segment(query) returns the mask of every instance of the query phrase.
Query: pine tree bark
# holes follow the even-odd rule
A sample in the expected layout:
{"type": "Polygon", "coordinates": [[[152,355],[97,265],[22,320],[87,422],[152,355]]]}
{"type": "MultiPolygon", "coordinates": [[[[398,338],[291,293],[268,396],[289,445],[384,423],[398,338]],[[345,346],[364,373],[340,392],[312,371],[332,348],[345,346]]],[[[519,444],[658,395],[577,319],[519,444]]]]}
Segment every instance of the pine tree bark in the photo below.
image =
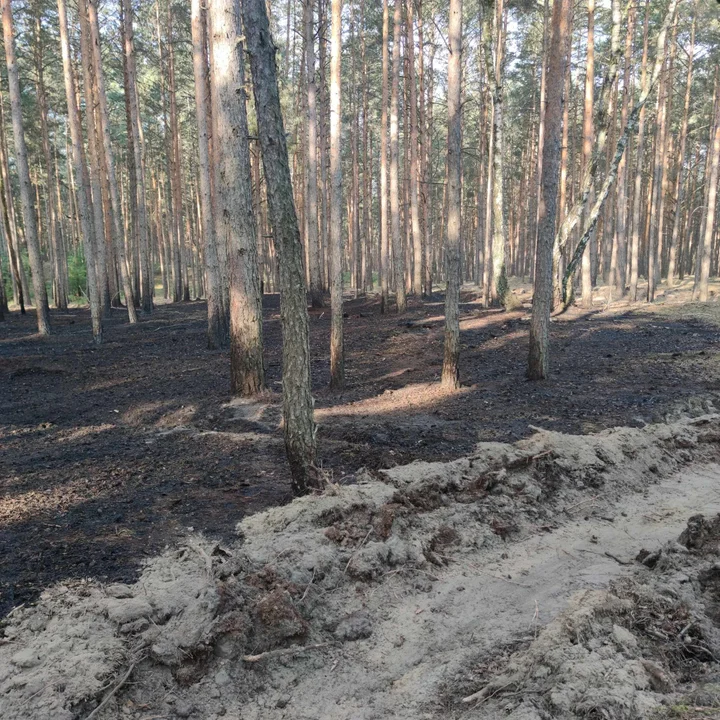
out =
{"type": "Polygon", "coordinates": [[[132,138],[133,166],[133,184],[136,189],[135,202],[137,231],[137,240],[139,245],[141,285],[140,290],[143,313],[150,314],[153,308],[153,277],[147,211],[146,188],[140,129],[140,119],[136,81],[137,75],[135,54],[132,5],[130,0],[120,0],[122,6],[123,28],[123,41],[125,78],[127,94],[128,124],[132,138]]]}
{"type": "Polygon", "coordinates": [[[421,150],[419,142],[417,96],[416,86],[415,67],[414,0],[406,0],[406,7],[407,41],[406,39],[409,94],[410,129],[409,148],[410,153],[409,182],[410,204],[412,228],[413,270],[412,288],[414,296],[421,297],[423,289],[423,238],[421,233],[419,187],[419,164],[418,155],[421,150]]]}
{"type": "Polygon", "coordinates": [[[675,283],[678,265],[678,249],[680,236],[681,214],[687,175],[686,168],[686,153],[692,88],[694,56],[695,50],[695,38],[697,19],[697,0],[694,1],[693,8],[693,18],[691,28],[691,36],[687,59],[687,72],[684,102],[683,116],[680,133],[680,143],[678,153],[674,214],[674,218],[669,251],[668,269],[667,278],[668,286],[672,287],[675,283]]]}
{"type": "Polygon", "coordinates": [[[167,89],[169,102],[170,144],[172,162],[170,170],[170,181],[172,200],[173,262],[175,270],[175,278],[174,299],[185,301],[189,300],[187,289],[187,279],[183,259],[185,248],[185,240],[183,215],[182,159],[181,155],[179,117],[176,82],[173,10],[172,6],[168,5],[168,81],[167,89]]]}
{"type": "MultiPolygon", "coordinates": [[[[630,289],[629,294],[631,302],[637,301],[637,289],[639,277],[639,273],[642,191],[642,168],[644,156],[646,113],[645,105],[640,111],[636,145],[633,207],[630,270],[630,289]]],[[[648,53],[648,36],[650,5],[650,1],[646,0],[646,8],[643,35],[643,51],[641,65],[641,92],[645,92],[648,87],[649,78],[647,73],[648,53]]]]}
{"type": "Polygon", "coordinates": [[[311,488],[321,486],[315,463],[316,446],[310,376],[309,326],[303,268],[303,253],[293,196],[284,126],[281,111],[275,59],[275,48],[270,32],[265,0],[243,0],[243,15],[246,39],[251,65],[256,113],[268,194],[268,201],[276,248],[279,256],[281,291],[281,320],[283,331],[283,405],[285,444],[293,480],[293,492],[298,495],[307,493],[311,488]]]}
{"type": "Polygon", "coordinates": [[[390,124],[390,203],[392,248],[395,288],[398,313],[405,313],[407,306],[405,283],[405,248],[401,234],[399,171],[399,88],[401,59],[400,48],[402,32],[402,0],[395,0],[394,15],[392,65],[392,78],[390,124]]]}
{"type": "Polygon", "coordinates": [[[715,85],[715,110],[714,125],[708,146],[707,159],[709,167],[707,200],[701,246],[698,248],[699,270],[696,274],[693,292],[693,299],[698,299],[702,302],[707,302],[709,298],[709,279],[710,273],[718,189],[718,179],[720,168],[720,73],[716,72],[715,85]]]}
{"type": "MultiPolygon", "coordinates": [[[[648,84],[641,94],[630,115],[628,123],[621,134],[613,157],[607,170],[606,176],[585,222],[583,232],[572,258],[567,267],[563,281],[563,302],[567,305],[570,300],[568,289],[568,284],[595,230],[603,205],[616,178],[619,164],[625,151],[631,134],[637,128],[638,118],[652,90],[656,85],[662,66],[668,30],[674,19],[679,0],[670,0],[664,20],[657,37],[655,65],[648,84]]],[[[617,73],[618,57],[620,53],[620,21],[621,17],[620,0],[612,0],[611,5],[612,9],[613,27],[611,38],[611,59],[605,79],[600,104],[601,112],[606,106],[606,93],[612,86],[617,73]]],[[[582,187],[589,189],[594,183],[597,153],[603,150],[607,129],[603,124],[598,124],[600,128],[598,146],[591,166],[586,172],[582,187]]]]}
{"type": "Polygon", "coordinates": [[[16,164],[19,180],[25,235],[32,274],[35,307],[39,334],[45,336],[50,334],[49,309],[32,194],[32,189],[28,164],[28,156],[23,125],[19,73],[15,53],[15,36],[11,4],[11,0],[0,0],[6,61],[7,68],[16,164]]]}
{"type": "Polygon", "coordinates": [[[42,11],[39,5],[36,9],[35,26],[35,60],[37,97],[40,114],[40,125],[42,141],[43,156],[45,161],[47,182],[46,193],[49,238],[53,267],[53,296],[55,307],[60,310],[67,311],[68,303],[68,282],[67,259],[61,236],[55,192],[56,183],[55,164],[51,149],[48,115],[48,104],[44,78],[44,46],[41,31],[42,11]]]}
{"type": "Polygon", "coordinates": [[[341,135],[342,130],[341,101],[341,22],[342,0],[332,0],[331,11],[331,76],[330,99],[330,170],[331,194],[330,211],[331,215],[330,232],[331,258],[331,327],[330,350],[330,387],[334,390],[342,389],[345,381],[344,364],[343,312],[342,243],[342,219],[341,210],[343,205],[342,192],[341,135]]]}
{"type": "MultiPolygon", "coordinates": [[[[616,215],[616,220],[611,261],[610,277],[609,281],[611,297],[624,295],[626,284],[627,244],[628,166],[629,162],[628,153],[624,153],[618,169],[616,215]]],[[[623,85],[623,95],[621,115],[621,128],[627,126],[632,85],[631,77],[632,67],[632,53],[636,11],[634,7],[629,9],[628,25],[626,36],[623,85]]]]}
{"type": "Polygon", "coordinates": [[[381,141],[380,152],[380,239],[379,269],[381,292],[381,313],[387,312],[389,299],[389,234],[388,211],[388,117],[387,113],[389,94],[389,11],[388,0],[383,0],[382,49],[382,69],[381,120],[380,137],[381,141]]]}
{"type": "Polygon", "coordinates": [[[322,282],[320,268],[320,253],[318,224],[317,169],[317,95],[315,50],[314,41],[314,8],[315,0],[303,0],[303,15],[307,93],[306,133],[306,191],[305,195],[307,235],[306,242],[308,248],[309,268],[309,288],[312,307],[319,308],[323,306],[322,282]]]}
{"type": "Polygon", "coordinates": [[[551,24],[551,36],[548,51],[545,121],[543,149],[540,208],[536,254],[533,302],[530,330],[528,374],[529,380],[539,380],[548,378],[550,367],[550,353],[549,330],[553,298],[553,253],[557,212],[558,188],[563,111],[563,94],[565,78],[566,47],[569,30],[568,19],[570,0],[554,0],[551,24]]]}
{"type": "Polygon", "coordinates": [[[83,78],[83,87],[85,98],[85,116],[87,132],[88,160],[87,168],[89,179],[92,201],[93,222],[95,231],[96,269],[102,308],[105,317],[109,317],[111,306],[111,300],[109,278],[109,268],[112,259],[108,257],[105,219],[102,199],[101,160],[98,146],[99,142],[96,113],[97,103],[95,95],[95,82],[93,74],[91,43],[86,0],[79,0],[78,7],[81,34],[81,62],[83,78]]]}
{"type": "Polygon", "coordinates": [[[444,388],[455,389],[459,387],[459,367],[460,345],[459,310],[461,275],[461,222],[462,188],[461,184],[462,166],[462,116],[461,95],[462,73],[462,0],[450,0],[448,37],[449,41],[448,82],[447,100],[448,110],[447,163],[447,195],[448,205],[447,228],[446,263],[447,286],[445,304],[445,322],[444,355],[441,384],[444,388]]]}
{"type": "MultiPolygon", "coordinates": [[[[503,88],[504,42],[503,22],[504,14],[504,0],[497,0],[494,7],[486,4],[483,15],[483,40],[486,70],[493,108],[492,121],[491,153],[492,157],[492,178],[490,199],[492,215],[492,248],[486,248],[486,258],[491,256],[492,261],[489,274],[487,291],[494,301],[504,307],[508,290],[506,261],[507,227],[504,208],[503,127],[503,88]]],[[[484,304],[488,304],[489,297],[484,304]]]]}
{"type": "MultiPolygon", "coordinates": [[[[586,66],[583,123],[583,136],[581,176],[590,163],[593,151],[594,132],[593,123],[594,97],[594,24],[595,0],[587,0],[587,14],[588,20],[586,66]]],[[[591,251],[583,254],[582,263],[582,306],[587,309],[592,308],[593,300],[592,294],[593,290],[592,273],[593,255],[591,238],[591,251]]],[[[592,204],[592,191],[589,199],[592,204]]]]}
{"type": "Polygon", "coordinates": [[[191,32],[192,36],[196,118],[198,131],[198,167],[200,214],[200,226],[204,249],[207,308],[207,347],[214,350],[223,346],[226,334],[225,314],[223,308],[219,262],[212,197],[211,169],[209,135],[210,130],[208,81],[207,40],[207,10],[203,8],[201,0],[191,0],[191,32]]]}
{"type": "Polygon", "coordinates": [[[217,240],[227,246],[230,265],[230,344],[231,390],[234,395],[252,396],[262,391],[264,386],[262,323],[262,307],[257,257],[255,216],[253,210],[251,175],[246,105],[240,0],[213,0],[209,7],[212,54],[211,86],[212,90],[212,113],[215,129],[214,140],[216,148],[221,148],[214,162],[215,174],[215,200],[217,240]]]}
{"type": "Polygon", "coordinates": [[[71,61],[65,0],[58,0],[59,25],[64,79],[71,139],[72,157],[75,176],[78,180],[76,190],[81,237],[86,257],[88,296],[90,306],[93,336],[96,344],[101,344],[103,335],[101,300],[95,271],[94,252],[94,228],[87,185],[82,181],[85,161],[79,111],[77,106],[75,82],[71,61]]]}

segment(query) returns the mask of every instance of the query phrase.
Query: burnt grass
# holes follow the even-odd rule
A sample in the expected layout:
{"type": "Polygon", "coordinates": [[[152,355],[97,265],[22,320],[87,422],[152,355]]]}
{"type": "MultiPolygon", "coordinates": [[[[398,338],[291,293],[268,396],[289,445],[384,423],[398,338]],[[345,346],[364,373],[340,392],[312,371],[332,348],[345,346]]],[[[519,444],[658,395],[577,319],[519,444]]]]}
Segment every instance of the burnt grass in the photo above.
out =
{"type": "MultiPolygon", "coordinates": [[[[51,582],[90,577],[116,581],[132,581],[143,558],[157,553],[190,528],[222,541],[233,535],[236,523],[245,515],[291,499],[288,469],[278,426],[229,426],[221,406],[229,400],[228,352],[206,350],[204,302],[160,306],[136,326],[128,326],[123,310],[115,309],[105,324],[105,345],[92,345],[87,310],[52,311],[53,336],[44,340],[35,335],[35,315],[11,313],[0,327],[0,617],[18,604],[30,602],[51,582]]],[[[720,312],[713,306],[679,306],[677,311],[639,306],[608,312],[572,310],[552,324],[553,378],[540,384],[525,381],[529,308],[511,312],[481,310],[473,295],[463,295],[461,391],[447,395],[434,390],[441,369],[443,340],[443,297],[412,303],[406,315],[381,315],[376,299],[346,301],[346,390],[338,395],[329,394],[329,311],[311,311],[313,383],[319,420],[319,463],[339,482],[351,482],[359,467],[381,468],[416,460],[446,460],[469,452],[478,440],[514,441],[531,433],[531,425],[572,433],[587,433],[618,425],[635,425],[660,419],[694,399],[711,397],[720,387],[720,312]]],[[[262,403],[277,406],[281,384],[281,341],[278,297],[265,296],[265,331],[268,396],[262,403]]]]}

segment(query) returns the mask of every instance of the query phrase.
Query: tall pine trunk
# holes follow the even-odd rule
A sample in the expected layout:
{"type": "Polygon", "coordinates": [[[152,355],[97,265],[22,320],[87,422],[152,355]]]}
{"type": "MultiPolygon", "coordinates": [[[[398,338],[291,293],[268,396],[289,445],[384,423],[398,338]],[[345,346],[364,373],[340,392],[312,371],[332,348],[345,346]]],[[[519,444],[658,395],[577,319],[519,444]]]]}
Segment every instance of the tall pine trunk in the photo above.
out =
{"type": "Polygon", "coordinates": [[[252,396],[264,389],[261,291],[258,272],[255,219],[253,207],[245,89],[240,0],[214,0],[209,6],[212,54],[211,86],[212,90],[212,112],[215,130],[214,140],[217,151],[214,160],[217,239],[227,247],[230,266],[230,338],[231,390],[235,395],[252,396]]]}
{"type": "Polygon", "coordinates": [[[565,78],[566,47],[569,25],[567,16],[570,0],[554,0],[551,27],[551,35],[548,52],[546,102],[542,166],[540,207],[535,266],[534,288],[529,347],[528,379],[539,380],[548,378],[550,365],[549,325],[553,299],[553,252],[557,212],[558,188],[563,111],[563,94],[565,78]]]}
{"type": "Polygon", "coordinates": [[[331,262],[331,326],[330,349],[330,388],[336,390],[342,389],[345,381],[344,364],[342,251],[342,216],[341,212],[343,205],[342,190],[341,139],[342,126],[341,107],[341,20],[342,0],[332,0],[331,9],[331,67],[330,108],[330,211],[331,215],[330,230],[331,262]]]}
{"type": "Polygon", "coordinates": [[[281,292],[281,321],[283,333],[283,407],[285,443],[293,480],[293,492],[303,495],[321,482],[315,466],[316,445],[310,373],[309,327],[303,266],[303,252],[293,196],[284,125],[281,110],[275,59],[275,47],[270,31],[265,0],[243,0],[244,26],[252,73],[258,131],[262,150],[270,213],[276,250],[279,256],[281,292]]]}
{"type": "Polygon", "coordinates": [[[462,73],[462,0],[451,0],[449,11],[449,32],[448,89],[447,96],[448,114],[447,159],[447,197],[448,205],[447,228],[446,263],[447,286],[445,304],[445,322],[444,355],[441,380],[442,387],[453,389],[459,387],[460,330],[459,325],[459,305],[461,278],[461,216],[462,194],[461,178],[462,174],[462,116],[461,95],[462,73]]]}
{"type": "Polygon", "coordinates": [[[393,45],[392,60],[392,78],[390,124],[390,205],[392,248],[394,275],[397,307],[398,313],[404,313],[407,306],[405,283],[405,248],[401,234],[399,171],[399,155],[400,151],[399,134],[399,92],[401,57],[400,48],[402,29],[402,0],[395,0],[394,11],[393,45]]]}
{"type": "Polygon", "coordinates": [[[210,349],[221,348],[225,341],[227,320],[222,300],[221,279],[212,197],[211,169],[209,136],[210,128],[208,86],[207,35],[207,10],[203,8],[201,0],[191,0],[191,31],[192,35],[196,117],[198,132],[198,168],[200,211],[200,226],[204,249],[207,307],[207,342],[210,349]]]}
{"type": "Polygon", "coordinates": [[[306,120],[307,124],[306,151],[306,186],[305,203],[307,235],[306,240],[309,262],[309,285],[311,304],[315,309],[323,306],[322,284],[320,266],[320,252],[318,222],[317,171],[317,95],[314,40],[314,0],[304,0],[304,32],[307,93],[307,107],[306,120]]]}
{"type": "Polygon", "coordinates": [[[20,88],[18,67],[15,55],[15,42],[11,0],[0,0],[6,61],[7,67],[16,164],[20,187],[20,192],[26,241],[32,274],[34,301],[37,317],[38,333],[45,336],[50,334],[49,308],[33,200],[33,196],[28,164],[28,156],[23,125],[20,88]]]}
{"type": "Polygon", "coordinates": [[[91,201],[86,183],[82,179],[85,174],[84,166],[85,162],[81,124],[76,97],[75,81],[71,61],[65,0],[58,0],[59,25],[64,78],[68,111],[74,172],[77,182],[76,192],[77,196],[81,239],[85,250],[86,260],[88,293],[91,315],[93,336],[96,344],[101,344],[103,333],[101,311],[101,300],[95,270],[93,242],[99,241],[94,236],[95,231],[92,218],[91,201]]]}
{"type": "Polygon", "coordinates": [[[381,96],[380,161],[380,244],[379,269],[381,292],[381,313],[387,312],[389,297],[389,233],[388,210],[388,117],[387,113],[389,94],[389,13],[388,0],[383,0],[382,49],[382,92],[381,96]]]}

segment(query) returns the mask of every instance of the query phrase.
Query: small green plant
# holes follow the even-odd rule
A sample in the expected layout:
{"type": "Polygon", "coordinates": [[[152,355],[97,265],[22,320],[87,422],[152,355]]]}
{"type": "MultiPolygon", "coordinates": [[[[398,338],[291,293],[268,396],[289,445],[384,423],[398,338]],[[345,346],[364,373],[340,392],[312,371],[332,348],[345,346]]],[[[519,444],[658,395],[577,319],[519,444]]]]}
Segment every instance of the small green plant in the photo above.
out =
{"type": "Polygon", "coordinates": [[[86,297],[87,287],[87,271],[84,254],[78,251],[68,255],[68,272],[69,288],[71,296],[76,299],[82,299],[86,297]]]}

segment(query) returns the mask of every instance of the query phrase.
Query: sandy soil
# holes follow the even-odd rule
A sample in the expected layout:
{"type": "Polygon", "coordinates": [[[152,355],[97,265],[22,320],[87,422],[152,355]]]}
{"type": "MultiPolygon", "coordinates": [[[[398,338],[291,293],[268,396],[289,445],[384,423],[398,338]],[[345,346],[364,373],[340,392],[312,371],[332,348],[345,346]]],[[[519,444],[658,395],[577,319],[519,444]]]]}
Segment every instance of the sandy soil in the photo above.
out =
{"type": "Polygon", "coordinates": [[[720,512],[720,415],[578,437],[545,431],[514,444],[480,443],[471,455],[449,462],[418,462],[358,478],[358,483],[250,516],[238,525],[238,540],[223,545],[196,535],[148,562],[136,584],[65,583],[44,591],[37,605],[16,609],[4,622],[0,642],[0,714],[9,720],[98,718],[299,719],[450,718],[651,718],[687,705],[720,708],[720,692],[714,696],[720,650],[720,564],[720,528],[682,546],[675,542],[691,514],[720,512]]]}

